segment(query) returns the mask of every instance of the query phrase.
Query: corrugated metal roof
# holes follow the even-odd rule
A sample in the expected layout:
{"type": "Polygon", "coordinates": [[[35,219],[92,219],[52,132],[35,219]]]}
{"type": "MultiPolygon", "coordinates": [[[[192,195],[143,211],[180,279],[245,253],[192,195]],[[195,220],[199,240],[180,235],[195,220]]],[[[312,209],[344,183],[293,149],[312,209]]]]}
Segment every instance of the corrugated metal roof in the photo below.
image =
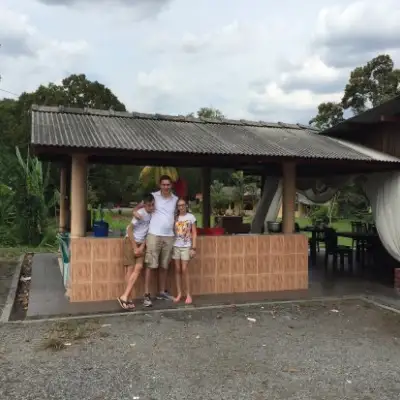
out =
{"type": "Polygon", "coordinates": [[[384,118],[397,117],[400,115],[400,96],[397,96],[379,105],[364,112],[347,119],[340,123],[321,132],[322,134],[336,137],[345,134],[350,130],[354,129],[354,124],[369,124],[376,123],[384,121],[384,118]]]}
{"type": "Polygon", "coordinates": [[[31,145],[36,146],[51,146],[75,148],[124,150],[223,155],[273,156],[284,157],[400,162],[400,160],[382,153],[366,154],[360,145],[358,150],[355,145],[317,134],[318,130],[302,125],[246,121],[242,120],[212,120],[178,116],[170,116],[84,109],[67,109],[62,107],[32,106],[32,130],[31,145]]]}

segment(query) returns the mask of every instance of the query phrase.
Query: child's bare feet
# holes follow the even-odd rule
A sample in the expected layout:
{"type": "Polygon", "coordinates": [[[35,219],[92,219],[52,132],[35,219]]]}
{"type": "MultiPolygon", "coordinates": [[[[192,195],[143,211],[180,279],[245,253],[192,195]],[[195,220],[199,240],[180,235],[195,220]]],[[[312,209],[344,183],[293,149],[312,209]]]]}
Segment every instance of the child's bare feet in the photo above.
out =
{"type": "Polygon", "coordinates": [[[181,301],[182,296],[183,295],[179,294],[174,298],[173,302],[174,300],[174,303],[177,303],[181,301]]]}
{"type": "Polygon", "coordinates": [[[186,305],[192,304],[192,297],[189,295],[186,296],[185,304],[188,304],[186,305]]]}

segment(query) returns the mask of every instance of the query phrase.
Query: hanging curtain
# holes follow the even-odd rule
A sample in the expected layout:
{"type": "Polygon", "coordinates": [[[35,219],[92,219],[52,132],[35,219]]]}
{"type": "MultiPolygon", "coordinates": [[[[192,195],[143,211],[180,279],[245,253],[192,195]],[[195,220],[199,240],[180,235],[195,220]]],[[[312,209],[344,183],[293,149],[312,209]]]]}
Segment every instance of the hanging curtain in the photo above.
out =
{"type": "Polygon", "coordinates": [[[368,175],[363,178],[363,187],[366,194],[370,201],[372,211],[375,222],[376,228],[382,243],[385,248],[392,257],[400,262],[400,209],[399,205],[400,195],[400,172],[391,172],[389,173],[379,173],[368,175]]]}

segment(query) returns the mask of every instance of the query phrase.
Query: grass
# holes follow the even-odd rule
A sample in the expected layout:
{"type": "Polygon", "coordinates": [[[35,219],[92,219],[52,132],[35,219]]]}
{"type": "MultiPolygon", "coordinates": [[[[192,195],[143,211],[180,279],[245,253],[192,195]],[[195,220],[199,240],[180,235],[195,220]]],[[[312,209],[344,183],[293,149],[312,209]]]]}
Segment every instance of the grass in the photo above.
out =
{"type": "Polygon", "coordinates": [[[18,259],[22,255],[28,253],[43,253],[56,252],[59,248],[49,246],[41,247],[17,246],[19,247],[0,247],[0,260],[6,261],[18,259]]]}
{"type": "Polygon", "coordinates": [[[72,321],[60,322],[53,325],[49,333],[45,337],[42,342],[40,348],[44,350],[60,351],[71,345],[75,342],[91,337],[98,332],[101,326],[98,320],[70,320],[72,321]]]}

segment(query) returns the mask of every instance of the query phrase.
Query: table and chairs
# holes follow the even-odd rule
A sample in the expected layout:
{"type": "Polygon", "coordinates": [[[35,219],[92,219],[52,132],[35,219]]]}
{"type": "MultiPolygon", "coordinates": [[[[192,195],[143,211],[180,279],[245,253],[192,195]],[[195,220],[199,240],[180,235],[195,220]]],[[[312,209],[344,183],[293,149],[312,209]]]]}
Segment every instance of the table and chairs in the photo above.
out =
{"type": "Polygon", "coordinates": [[[344,271],[346,260],[350,272],[353,270],[354,261],[359,266],[362,271],[365,267],[374,263],[374,252],[375,244],[380,241],[374,225],[356,221],[351,223],[351,231],[338,231],[328,226],[321,224],[313,226],[308,226],[302,229],[303,232],[312,233],[309,239],[310,257],[312,266],[316,266],[317,262],[317,254],[320,253],[322,242],[325,248],[324,257],[324,265],[326,269],[330,263],[334,269],[337,269],[339,261],[341,271],[344,271]],[[346,238],[351,239],[351,245],[344,245],[339,242],[339,238],[346,238]]]}

